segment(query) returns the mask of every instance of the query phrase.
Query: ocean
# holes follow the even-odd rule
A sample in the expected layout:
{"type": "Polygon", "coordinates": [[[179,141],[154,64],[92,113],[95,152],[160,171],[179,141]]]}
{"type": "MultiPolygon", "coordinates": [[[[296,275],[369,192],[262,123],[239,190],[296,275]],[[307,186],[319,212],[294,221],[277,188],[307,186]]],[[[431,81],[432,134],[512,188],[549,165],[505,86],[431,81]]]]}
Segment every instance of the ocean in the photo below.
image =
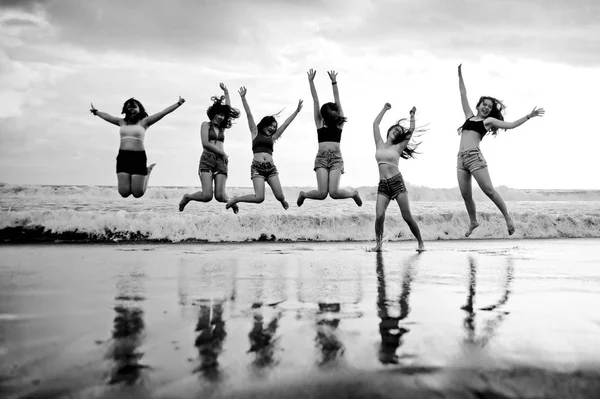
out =
{"type": "MultiPolygon", "coordinates": [[[[34,186],[2,184],[0,188],[0,239],[5,242],[221,242],[281,241],[285,242],[312,241],[320,242],[369,241],[374,239],[374,225],[376,187],[358,187],[364,202],[362,207],[357,207],[352,200],[306,201],[300,209],[295,204],[298,192],[310,187],[285,187],[284,193],[290,205],[289,211],[284,210],[268,188],[265,200],[262,204],[240,204],[239,214],[226,210],[224,204],[213,201],[206,203],[191,202],[181,214],[177,206],[184,193],[190,193],[200,189],[192,187],[169,187],[151,186],[141,199],[121,198],[115,186],[34,186]]],[[[529,190],[500,187],[497,189],[506,201],[516,224],[516,233],[510,238],[507,234],[504,219],[492,202],[479,189],[473,189],[481,225],[472,235],[472,239],[575,238],[600,238],[600,190],[529,190]]],[[[424,241],[462,239],[468,223],[468,217],[458,189],[438,189],[408,185],[412,212],[419,224],[424,241]]],[[[414,240],[395,203],[391,203],[386,216],[385,233],[389,241],[414,240]]],[[[252,193],[252,188],[228,188],[228,196],[252,193]]]]}

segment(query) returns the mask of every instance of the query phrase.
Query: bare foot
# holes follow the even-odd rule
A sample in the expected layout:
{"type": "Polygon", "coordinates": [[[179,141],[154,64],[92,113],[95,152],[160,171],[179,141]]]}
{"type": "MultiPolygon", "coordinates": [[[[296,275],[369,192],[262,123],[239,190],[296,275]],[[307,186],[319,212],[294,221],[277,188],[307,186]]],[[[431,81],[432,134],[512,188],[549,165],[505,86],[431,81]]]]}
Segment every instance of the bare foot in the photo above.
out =
{"type": "Polygon", "coordinates": [[[422,252],[426,251],[425,247],[423,242],[422,242],[418,244],[418,248],[415,250],[419,253],[423,253],[422,252]]]}
{"type": "Polygon", "coordinates": [[[179,204],[179,210],[181,213],[189,202],[189,195],[187,194],[185,194],[179,204]]]}
{"type": "Polygon", "coordinates": [[[382,252],[382,247],[381,243],[380,243],[375,246],[376,247],[371,248],[367,248],[366,251],[369,252],[382,252]]]}
{"type": "Polygon", "coordinates": [[[357,205],[360,206],[362,206],[362,199],[361,199],[358,191],[354,191],[354,193],[352,197],[357,205]]]}
{"type": "Polygon", "coordinates": [[[508,232],[509,235],[513,235],[515,231],[515,227],[514,223],[512,219],[508,219],[510,220],[507,220],[507,224],[508,232]]]}
{"type": "Polygon", "coordinates": [[[282,199],[281,203],[284,209],[287,210],[289,207],[289,205],[287,201],[283,200],[282,199]]]}
{"type": "Polygon", "coordinates": [[[300,191],[297,201],[297,206],[300,207],[301,207],[305,199],[303,191],[300,191]]]}
{"type": "MultiPolygon", "coordinates": [[[[232,197],[226,204],[226,207],[225,207],[227,210],[231,208],[236,205],[235,198],[236,200],[236,197],[232,197]]],[[[234,211],[235,213],[235,208],[234,211]]]]}
{"type": "Polygon", "coordinates": [[[156,164],[157,163],[154,163],[150,165],[147,168],[147,172],[148,178],[151,173],[156,164]]]}
{"type": "Polygon", "coordinates": [[[234,214],[238,214],[239,210],[239,206],[238,208],[237,204],[233,204],[231,207],[232,211],[233,209],[234,214]]]}
{"type": "Polygon", "coordinates": [[[470,226],[466,233],[465,232],[465,237],[469,237],[472,234],[473,230],[479,226],[479,223],[477,222],[471,222],[470,226]]]}

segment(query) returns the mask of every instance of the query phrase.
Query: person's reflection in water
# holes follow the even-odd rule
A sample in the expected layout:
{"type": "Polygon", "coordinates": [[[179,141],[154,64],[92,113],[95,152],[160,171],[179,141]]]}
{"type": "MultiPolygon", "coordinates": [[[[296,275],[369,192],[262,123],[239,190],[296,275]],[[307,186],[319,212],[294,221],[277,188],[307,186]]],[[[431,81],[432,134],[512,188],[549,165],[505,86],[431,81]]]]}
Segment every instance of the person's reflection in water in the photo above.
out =
{"type": "Polygon", "coordinates": [[[340,321],[339,317],[334,317],[333,315],[340,312],[341,308],[340,303],[318,303],[318,311],[316,321],[316,336],[315,340],[317,346],[320,351],[317,363],[321,367],[337,365],[344,353],[344,348],[343,344],[337,335],[337,331],[340,321]]]}
{"type": "Polygon", "coordinates": [[[409,300],[411,285],[414,277],[415,261],[420,254],[410,256],[406,262],[402,284],[402,289],[399,299],[399,316],[395,317],[390,316],[390,311],[393,305],[387,298],[385,274],[385,270],[382,252],[378,252],[376,256],[377,265],[376,269],[378,285],[378,298],[377,303],[378,311],[378,315],[381,320],[379,325],[379,329],[381,337],[381,344],[379,350],[379,359],[382,364],[398,364],[398,357],[396,353],[402,342],[402,336],[410,331],[403,326],[400,326],[400,321],[404,320],[410,313],[409,300]]]}
{"type": "Polygon", "coordinates": [[[112,333],[112,342],[108,355],[114,362],[110,371],[109,384],[121,383],[132,384],[138,381],[141,375],[141,371],[149,367],[140,363],[143,354],[139,349],[143,342],[145,327],[143,317],[143,310],[138,306],[145,298],[141,295],[140,280],[143,274],[134,272],[130,275],[124,276],[117,283],[118,292],[116,298],[114,325],[112,333]]]}
{"type": "Polygon", "coordinates": [[[496,311],[496,316],[486,321],[481,334],[477,337],[476,328],[476,313],[475,308],[476,286],[477,263],[473,257],[469,255],[469,278],[467,302],[461,309],[465,311],[466,315],[463,324],[467,335],[465,340],[467,344],[477,345],[482,347],[488,344],[495,334],[497,329],[509,312],[503,311],[502,308],[509,299],[511,292],[511,285],[514,278],[514,267],[512,258],[507,258],[507,262],[505,272],[505,277],[503,285],[503,293],[500,299],[494,304],[478,309],[484,311],[496,311]]]}
{"type": "Polygon", "coordinates": [[[218,358],[222,350],[224,340],[226,336],[225,325],[223,318],[223,301],[217,301],[210,304],[202,303],[199,304],[200,310],[197,324],[195,329],[196,335],[195,345],[198,349],[200,364],[193,372],[199,372],[207,378],[216,380],[219,376],[219,367],[218,358]]]}
{"type": "Polygon", "coordinates": [[[275,366],[279,363],[275,356],[278,349],[278,343],[279,337],[276,336],[280,318],[282,317],[282,312],[278,310],[272,309],[275,313],[271,321],[266,324],[264,319],[262,305],[261,303],[256,303],[251,306],[254,310],[253,319],[253,325],[252,329],[248,335],[250,343],[249,353],[254,353],[255,357],[252,364],[256,371],[275,366]]]}

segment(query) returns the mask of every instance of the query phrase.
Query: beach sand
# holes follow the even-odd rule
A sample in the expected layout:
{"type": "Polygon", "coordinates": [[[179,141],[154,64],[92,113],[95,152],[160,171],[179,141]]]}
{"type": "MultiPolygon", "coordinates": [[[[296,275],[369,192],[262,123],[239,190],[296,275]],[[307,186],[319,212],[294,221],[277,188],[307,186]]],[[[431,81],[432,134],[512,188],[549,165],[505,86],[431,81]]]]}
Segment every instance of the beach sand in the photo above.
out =
{"type": "Polygon", "coordinates": [[[0,245],[0,393],[6,398],[221,397],[378,397],[535,398],[600,397],[600,315],[596,309],[600,299],[600,239],[513,240],[427,241],[429,251],[417,255],[414,241],[388,243],[381,254],[366,252],[367,243],[139,244],[45,245],[0,245]]]}

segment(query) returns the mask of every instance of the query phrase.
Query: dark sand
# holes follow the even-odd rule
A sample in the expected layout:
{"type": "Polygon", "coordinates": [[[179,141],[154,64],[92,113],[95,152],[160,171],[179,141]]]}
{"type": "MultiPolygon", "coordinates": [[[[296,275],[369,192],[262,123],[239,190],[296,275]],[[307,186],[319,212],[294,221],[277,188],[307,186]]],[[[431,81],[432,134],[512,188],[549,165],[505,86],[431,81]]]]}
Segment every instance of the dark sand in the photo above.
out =
{"type": "Polygon", "coordinates": [[[21,245],[0,246],[0,396],[10,398],[224,397],[289,398],[312,397],[451,398],[600,398],[600,239],[580,240],[535,240],[430,242],[429,251],[417,256],[412,242],[388,244],[381,255],[363,251],[365,244],[341,243],[154,245],[21,245]]]}

